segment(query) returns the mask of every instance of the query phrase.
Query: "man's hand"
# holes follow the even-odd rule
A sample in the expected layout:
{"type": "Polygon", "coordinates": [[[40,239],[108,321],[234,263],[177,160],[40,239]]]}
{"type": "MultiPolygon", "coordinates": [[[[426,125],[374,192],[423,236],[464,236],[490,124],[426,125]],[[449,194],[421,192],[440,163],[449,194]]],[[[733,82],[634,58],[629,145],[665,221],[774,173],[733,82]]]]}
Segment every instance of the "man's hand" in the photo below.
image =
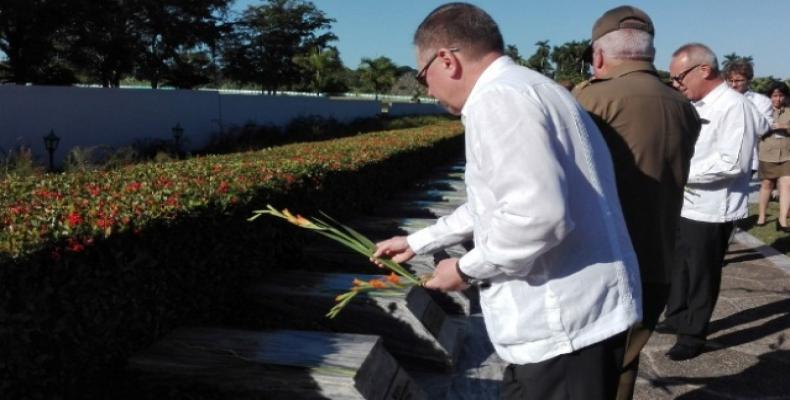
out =
{"type": "Polygon", "coordinates": [[[382,257],[389,258],[398,263],[406,262],[415,256],[414,251],[410,248],[405,236],[395,236],[391,238],[383,241],[376,244],[376,250],[371,259],[372,262],[380,267],[385,267],[377,259],[382,257]]]}
{"type": "Polygon", "coordinates": [[[437,265],[433,277],[423,285],[425,287],[431,289],[439,290],[443,292],[464,290],[470,286],[464,282],[456,269],[456,263],[458,262],[458,258],[449,258],[441,261],[437,265]]]}

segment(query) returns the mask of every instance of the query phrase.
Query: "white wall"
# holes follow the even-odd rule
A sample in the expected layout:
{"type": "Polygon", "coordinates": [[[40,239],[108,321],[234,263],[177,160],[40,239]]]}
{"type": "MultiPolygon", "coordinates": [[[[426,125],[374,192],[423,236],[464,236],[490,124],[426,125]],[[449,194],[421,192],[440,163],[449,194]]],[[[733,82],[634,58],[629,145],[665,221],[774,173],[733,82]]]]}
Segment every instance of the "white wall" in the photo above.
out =
{"type": "MultiPolygon", "coordinates": [[[[358,118],[376,116],[382,109],[377,101],[332,99],[320,97],[245,95],[223,94],[212,91],[125,89],[33,86],[1,85],[0,90],[0,147],[7,150],[23,145],[32,149],[43,161],[47,158],[42,139],[51,129],[62,139],[55,153],[56,162],[60,162],[72,147],[100,145],[123,146],[141,138],[172,139],[171,128],[178,122],[184,129],[184,134],[192,147],[201,147],[214,132],[250,122],[283,126],[295,117],[310,115],[329,117],[345,122],[358,118]]],[[[391,115],[421,114],[435,114],[443,112],[434,104],[395,104],[390,109],[391,115]]]]}

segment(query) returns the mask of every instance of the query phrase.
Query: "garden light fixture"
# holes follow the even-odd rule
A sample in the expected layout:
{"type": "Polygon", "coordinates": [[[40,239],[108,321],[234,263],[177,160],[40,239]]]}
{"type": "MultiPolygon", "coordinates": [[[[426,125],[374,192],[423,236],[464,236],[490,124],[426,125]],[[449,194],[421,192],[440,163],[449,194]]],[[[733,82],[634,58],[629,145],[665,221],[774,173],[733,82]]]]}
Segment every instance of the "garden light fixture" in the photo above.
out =
{"type": "Polygon", "coordinates": [[[51,129],[49,134],[43,137],[45,147],[49,155],[49,167],[50,171],[54,170],[54,164],[53,159],[54,153],[57,148],[61,138],[54,134],[54,130],[51,129]]]}

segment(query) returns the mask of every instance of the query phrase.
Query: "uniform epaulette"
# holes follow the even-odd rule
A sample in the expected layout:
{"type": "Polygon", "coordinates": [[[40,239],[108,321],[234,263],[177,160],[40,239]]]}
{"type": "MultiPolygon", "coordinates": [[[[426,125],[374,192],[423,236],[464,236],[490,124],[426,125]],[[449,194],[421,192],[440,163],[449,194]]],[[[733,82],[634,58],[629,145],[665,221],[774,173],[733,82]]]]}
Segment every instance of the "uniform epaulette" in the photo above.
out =
{"type": "Polygon", "coordinates": [[[586,80],[577,84],[573,87],[572,92],[574,95],[580,92],[590,85],[591,84],[591,80],[586,80]]]}

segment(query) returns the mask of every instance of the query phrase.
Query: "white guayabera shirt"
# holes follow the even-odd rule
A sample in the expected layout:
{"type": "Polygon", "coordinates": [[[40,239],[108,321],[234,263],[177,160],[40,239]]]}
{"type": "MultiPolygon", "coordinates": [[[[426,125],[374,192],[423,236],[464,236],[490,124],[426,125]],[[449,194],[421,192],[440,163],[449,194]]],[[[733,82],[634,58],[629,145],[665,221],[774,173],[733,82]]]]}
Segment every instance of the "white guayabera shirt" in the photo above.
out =
{"type": "Polygon", "coordinates": [[[700,100],[693,103],[700,117],[704,122],[695,146],[694,154],[692,158],[687,186],[690,195],[685,195],[681,216],[696,221],[717,223],[732,221],[746,217],[750,175],[754,143],[756,136],[769,131],[768,122],[746,97],[722,83],[700,100]]]}
{"type": "MultiPolygon", "coordinates": [[[[751,91],[746,91],[743,95],[750,100],[760,114],[764,116],[768,122],[769,128],[773,123],[773,109],[771,100],[767,96],[751,91]]],[[[758,147],[757,145],[761,136],[766,132],[755,132],[756,134],[755,144],[753,147],[752,170],[757,170],[759,165],[757,154],[758,154],[758,147]]]]}
{"type": "Polygon", "coordinates": [[[499,356],[507,362],[518,364],[535,363],[597,343],[624,331],[641,317],[641,295],[637,262],[620,209],[609,151],[595,124],[567,90],[540,74],[520,66],[504,55],[490,65],[476,83],[462,110],[462,120],[466,129],[466,170],[467,202],[432,226],[410,235],[408,241],[412,249],[419,254],[430,253],[473,237],[475,248],[460,259],[460,269],[470,277],[489,280],[491,286],[480,289],[481,305],[488,333],[499,356]]]}

